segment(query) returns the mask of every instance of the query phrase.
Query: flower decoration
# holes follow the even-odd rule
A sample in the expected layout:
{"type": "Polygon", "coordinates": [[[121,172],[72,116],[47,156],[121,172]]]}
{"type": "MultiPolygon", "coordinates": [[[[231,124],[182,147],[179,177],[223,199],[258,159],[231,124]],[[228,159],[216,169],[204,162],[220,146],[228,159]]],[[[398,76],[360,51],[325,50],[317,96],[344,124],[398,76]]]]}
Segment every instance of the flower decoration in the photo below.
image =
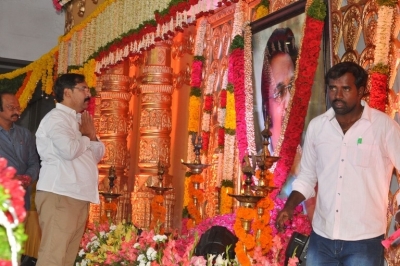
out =
{"type": "Polygon", "coordinates": [[[0,158],[0,265],[18,265],[18,256],[22,251],[22,246],[27,237],[24,232],[24,226],[22,222],[25,218],[26,214],[24,207],[24,197],[25,191],[21,185],[21,180],[13,178],[15,177],[16,170],[11,167],[7,167],[7,160],[3,158],[0,158]]]}
{"type": "Polygon", "coordinates": [[[150,228],[156,228],[157,225],[162,225],[164,222],[165,224],[165,218],[166,210],[164,206],[163,207],[164,199],[163,195],[155,195],[152,200],[151,205],[152,220],[151,221],[150,228]]]}
{"type": "Polygon", "coordinates": [[[274,183],[278,188],[270,194],[273,199],[277,195],[285,182],[293,162],[303,129],[308,108],[308,104],[311,94],[311,90],[318,62],[317,62],[319,54],[323,31],[324,23],[322,20],[326,13],[326,8],[324,4],[321,0],[313,0],[310,5],[306,13],[306,19],[303,31],[304,32],[299,57],[296,63],[296,70],[294,86],[291,90],[294,90],[290,105],[290,109],[286,127],[283,132],[285,141],[282,144],[279,154],[280,159],[277,163],[274,173],[274,183]]]}
{"type": "Polygon", "coordinates": [[[229,194],[233,194],[233,187],[234,185],[232,180],[223,180],[221,181],[220,194],[220,213],[223,214],[227,214],[232,212],[233,202],[233,198],[229,196],[229,194]]]}

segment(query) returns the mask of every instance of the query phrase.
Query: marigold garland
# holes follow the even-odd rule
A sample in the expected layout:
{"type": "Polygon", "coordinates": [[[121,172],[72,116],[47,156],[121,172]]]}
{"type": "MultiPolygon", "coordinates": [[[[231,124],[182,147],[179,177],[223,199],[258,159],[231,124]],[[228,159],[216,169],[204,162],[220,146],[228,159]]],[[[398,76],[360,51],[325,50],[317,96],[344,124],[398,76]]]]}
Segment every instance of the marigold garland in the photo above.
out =
{"type": "Polygon", "coordinates": [[[247,253],[251,253],[254,248],[256,244],[253,234],[247,234],[242,225],[242,219],[251,222],[256,218],[256,210],[251,208],[239,207],[236,212],[236,219],[234,225],[234,230],[235,234],[238,238],[238,242],[236,244],[235,251],[239,261],[240,265],[252,265],[248,256],[244,251],[244,248],[247,253]]]}
{"type": "Polygon", "coordinates": [[[195,188],[195,184],[198,186],[203,183],[204,180],[201,174],[190,175],[190,181],[188,189],[188,193],[190,196],[189,201],[187,207],[190,218],[188,221],[187,228],[191,228],[195,225],[200,223],[202,219],[201,214],[198,208],[198,206],[201,206],[204,200],[204,197],[203,192],[201,189],[197,189],[195,188]],[[198,200],[197,201],[197,206],[195,204],[194,199],[198,200]]]}
{"type": "Polygon", "coordinates": [[[233,194],[233,185],[234,185],[232,180],[227,180],[225,179],[221,181],[220,192],[220,214],[227,214],[232,212],[233,202],[233,198],[227,194],[233,194]]]}
{"type": "Polygon", "coordinates": [[[150,229],[155,229],[158,225],[166,223],[165,222],[165,220],[166,210],[164,206],[163,207],[164,199],[163,195],[155,195],[152,200],[151,205],[151,210],[152,218],[150,226],[150,229]]]}

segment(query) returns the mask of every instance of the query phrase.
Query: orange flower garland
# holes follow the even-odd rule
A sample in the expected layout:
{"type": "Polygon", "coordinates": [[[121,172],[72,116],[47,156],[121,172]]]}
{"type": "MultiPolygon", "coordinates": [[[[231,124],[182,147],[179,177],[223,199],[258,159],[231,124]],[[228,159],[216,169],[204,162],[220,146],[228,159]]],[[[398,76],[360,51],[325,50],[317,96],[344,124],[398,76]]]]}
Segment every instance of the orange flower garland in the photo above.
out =
{"type": "Polygon", "coordinates": [[[33,71],[29,71],[27,72],[22,85],[18,90],[16,94],[16,98],[19,98],[22,93],[25,89],[27,84],[30,79],[32,72],[33,71]]]}
{"type": "Polygon", "coordinates": [[[152,200],[151,204],[152,220],[150,226],[151,229],[154,229],[157,225],[165,223],[165,218],[166,210],[164,206],[163,205],[164,199],[163,195],[155,195],[152,200]]]}
{"type": "Polygon", "coordinates": [[[220,196],[220,214],[227,214],[232,212],[233,200],[234,199],[227,194],[233,194],[233,187],[223,186],[221,187],[220,196]]]}
{"type": "Polygon", "coordinates": [[[202,219],[201,214],[194,202],[194,198],[198,199],[197,200],[197,204],[200,205],[203,203],[204,199],[203,191],[200,189],[195,189],[194,183],[201,184],[204,180],[202,176],[203,175],[197,174],[196,175],[192,175],[190,178],[190,184],[189,182],[188,192],[190,196],[187,208],[190,216],[190,218],[187,223],[187,228],[189,229],[200,223],[202,219]]]}
{"type": "Polygon", "coordinates": [[[234,229],[235,233],[238,238],[238,242],[236,244],[235,251],[238,258],[239,264],[244,266],[251,265],[251,263],[249,258],[244,250],[251,254],[256,244],[253,234],[247,234],[242,225],[242,220],[253,221],[256,217],[256,210],[251,208],[239,207],[236,214],[236,220],[234,225],[234,229]]]}
{"type": "Polygon", "coordinates": [[[261,217],[256,219],[253,223],[252,226],[253,231],[254,231],[258,238],[257,240],[257,244],[261,246],[262,250],[262,253],[265,254],[269,251],[272,246],[272,230],[270,226],[269,227],[270,217],[270,212],[273,208],[274,206],[274,202],[268,197],[266,197],[262,199],[257,203],[257,208],[261,208],[263,209],[263,213],[261,217]],[[257,233],[260,232],[259,234],[257,233]]]}

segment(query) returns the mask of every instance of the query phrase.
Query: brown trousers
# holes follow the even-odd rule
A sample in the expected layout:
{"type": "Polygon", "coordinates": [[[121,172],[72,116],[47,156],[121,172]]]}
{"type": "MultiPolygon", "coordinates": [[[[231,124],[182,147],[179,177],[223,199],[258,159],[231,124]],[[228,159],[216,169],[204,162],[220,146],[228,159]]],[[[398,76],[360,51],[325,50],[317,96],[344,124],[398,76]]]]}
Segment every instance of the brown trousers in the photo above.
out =
{"type": "Polygon", "coordinates": [[[37,191],[36,196],[36,205],[39,218],[39,222],[42,233],[41,243],[39,248],[37,266],[73,266],[78,252],[80,242],[85,229],[85,225],[88,217],[89,202],[75,199],[70,197],[43,191],[37,191]]]}

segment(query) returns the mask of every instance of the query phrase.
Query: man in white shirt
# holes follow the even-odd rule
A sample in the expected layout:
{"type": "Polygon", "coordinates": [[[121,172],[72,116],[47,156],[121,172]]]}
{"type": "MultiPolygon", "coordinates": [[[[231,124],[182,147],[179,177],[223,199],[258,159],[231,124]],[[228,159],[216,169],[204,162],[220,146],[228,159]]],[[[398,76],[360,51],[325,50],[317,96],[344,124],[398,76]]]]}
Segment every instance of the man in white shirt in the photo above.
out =
{"type": "Polygon", "coordinates": [[[302,155],[300,174],[293,183],[293,189],[283,209],[278,215],[276,225],[279,230],[283,229],[285,222],[292,217],[294,208],[303,201],[315,195],[315,187],[318,182],[317,201],[312,223],[313,230],[311,234],[307,255],[307,265],[316,266],[320,265],[369,266],[383,265],[383,248],[381,241],[386,231],[387,221],[388,194],[393,168],[400,169],[400,126],[392,119],[384,113],[369,107],[362,99],[366,86],[368,75],[363,68],[353,62],[342,62],[332,67],[325,76],[325,81],[328,87],[328,95],[332,107],[328,111],[312,120],[308,127],[302,155]]]}
{"type": "Polygon", "coordinates": [[[103,156],[105,151],[104,144],[97,139],[93,119],[86,110],[91,96],[83,75],[75,74],[64,74],[57,79],[53,88],[57,104],[42,120],[36,133],[36,139],[37,149],[41,159],[41,167],[37,186],[36,203],[42,235],[37,264],[39,266],[53,266],[73,265],[79,248],[79,244],[84,232],[86,221],[88,216],[89,202],[99,203],[98,182],[98,171],[97,164],[103,156]]]}

